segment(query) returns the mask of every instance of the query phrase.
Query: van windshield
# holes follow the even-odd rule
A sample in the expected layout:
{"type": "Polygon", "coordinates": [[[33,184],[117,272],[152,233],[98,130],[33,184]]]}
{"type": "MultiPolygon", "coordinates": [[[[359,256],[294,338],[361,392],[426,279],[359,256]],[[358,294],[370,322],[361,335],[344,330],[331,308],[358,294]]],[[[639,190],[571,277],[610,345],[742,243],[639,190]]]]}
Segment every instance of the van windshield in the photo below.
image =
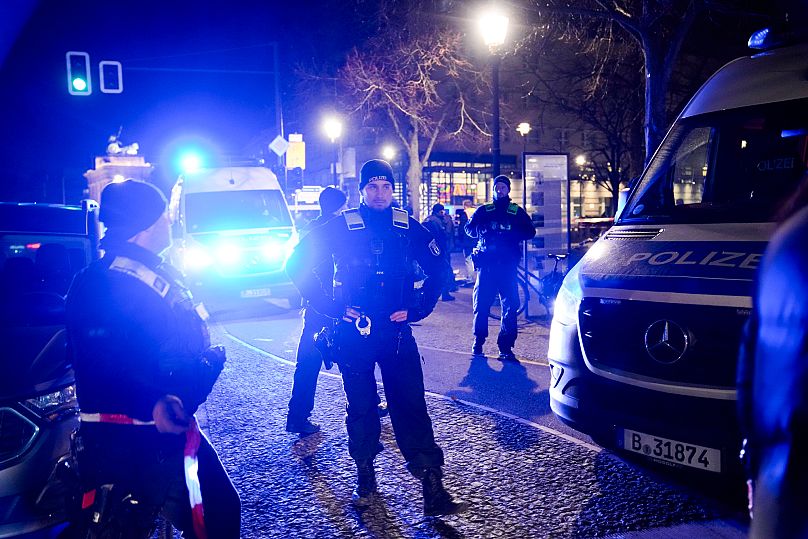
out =
{"type": "Polygon", "coordinates": [[[808,165],[808,99],[797,100],[706,114],[680,120],[669,133],[631,197],[620,218],[620,222],[699,223],[736,222],[771,222],[780,206],[795,190],[808,165]]]}
{"type": "Polygon", "coordinates": [[[291,226],[291,219],[284,199],[280,190],[247,190],[243,191],[207,192],[186,194],[185,213],[187,229],[191,233],[213,232],[229,230],[291,226]]]}

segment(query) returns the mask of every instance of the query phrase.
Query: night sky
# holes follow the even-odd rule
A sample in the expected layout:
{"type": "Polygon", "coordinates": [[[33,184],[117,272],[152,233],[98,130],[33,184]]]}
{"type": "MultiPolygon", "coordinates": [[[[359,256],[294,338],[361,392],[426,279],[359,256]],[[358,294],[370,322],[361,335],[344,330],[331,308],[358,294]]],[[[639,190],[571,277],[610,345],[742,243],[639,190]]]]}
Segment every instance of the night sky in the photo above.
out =
{"type": "Polygon", "coordinates": [[[30,17],[18,16],[17,37],[6,55],[0,46],[0,117],[2,126],[0,199],[61,202],[62,177],[69,202],[79,200],[83,183],[82,173],[92,166],[94,156],[103,154],[109,136],[122,127],[122,143],[138,142],[148,161],[159,165],[160,181],[166,182],[174,175],[173,160],[179,148],[192,142],[225,154],[244,154],[260,134],[271,139],[276,134],[275,121],[273,42],[279,43],[281,93],[287,133],[309,128],[308,119],[299,116],[300,104],[295,102],[297,68],[317,65],[342,55],[362,34],[351,30],[352,21],[339,22],[346,17],[345,8],[312,1],[283,2],[259,1],[150,1],[44,0],[36,3],[30,17]],[[69,50],[89,52],[94,67],[92,96],[72,96],[67,92],[65,53],[69,50]],[[97,63],[102,60],[120,60],[124,68],[122,94],[102,94],[98,89],[97,63]]]}

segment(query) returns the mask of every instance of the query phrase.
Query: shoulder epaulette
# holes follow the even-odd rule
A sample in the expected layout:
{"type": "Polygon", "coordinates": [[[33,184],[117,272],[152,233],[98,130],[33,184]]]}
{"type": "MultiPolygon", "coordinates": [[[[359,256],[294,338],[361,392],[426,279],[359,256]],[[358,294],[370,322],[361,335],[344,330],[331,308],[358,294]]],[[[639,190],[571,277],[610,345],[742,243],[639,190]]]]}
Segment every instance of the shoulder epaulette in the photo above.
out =
{"type": "Polygon", "coordinates": [[[486,204],[485,207],[486,211],[491,212],[489,211],[494,211],[496,207],[495,204],[491,203],[490,204],[486,204]]]}
{"type": "Polygon", "coordinates": [[[519,206],[515,203],[509,203],[507,210],[507,213],[514,215],[518,213],[519,206]]]}
{"type": "Polygon", "coordinates": [[[400,208],[392,207],[392,214],[393,226],[398,228],[407,229],[409,228],[409,215],[407,211],[400,208]]]}
{"type": "Polygon", "coordinates": [[[168,281],[143,264],[135,260],[121,256],[116,256],[108,269],[127,274],[139,280],[164,298],[168,293],[170,286],[168,281]]]}
{"type": "Polygon", "coordinates": [[[352,209],[347,209],[342,212],[342,216],[344,217],[346,224],[349,230],[361,230],[365,228],[365,223],[360,213],[358,208],[350,208],[352,209]]]}

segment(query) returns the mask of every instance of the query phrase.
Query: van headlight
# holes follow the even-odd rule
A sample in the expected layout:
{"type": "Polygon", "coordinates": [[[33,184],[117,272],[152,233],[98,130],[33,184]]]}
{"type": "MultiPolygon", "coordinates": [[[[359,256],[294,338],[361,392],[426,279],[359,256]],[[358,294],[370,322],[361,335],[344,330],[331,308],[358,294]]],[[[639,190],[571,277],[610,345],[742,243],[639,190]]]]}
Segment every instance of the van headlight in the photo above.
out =
{"type": "Polygon", "coordinates": [[[49,393],[37,396],[23,401],[22,404],[42,418],[48,421],[56,421],[68,415],[78,413],[79,409],[76,397],[76,387],[74,383],[59,390],[49,393]]]}
{"type": "Polygon", "coordinates": [[[267,241],[262,248],[262,253],[266,260],[273,262],[281,262],[285,259],[286,253],[283,245],[277,241],[267,241]]]}
{"type": "Polygon", "coordinates": [[[237,244],[228,242],[223,242],[216,247],[215,255],[218,263],[225,266],[234,266],[240,263],[243,253],[241,248],[237,244]]]}
{"type": "Polygon", "coordinates": [[[577,264],[565,277],[557,295],[554,305],[554,312],[553,321],[566,325],[573,325],[577,323],[578,310],[582,297],[582,293],[578,278],[579,273],[577,264]]]}
{"type": "Polygon", "coordinates": [[[183,257],[183,262],[186,268],[201,269],[209,266],[212,264],[213,260],[206,248],[201,246],[195,246],[185,249],[183,257]]]}

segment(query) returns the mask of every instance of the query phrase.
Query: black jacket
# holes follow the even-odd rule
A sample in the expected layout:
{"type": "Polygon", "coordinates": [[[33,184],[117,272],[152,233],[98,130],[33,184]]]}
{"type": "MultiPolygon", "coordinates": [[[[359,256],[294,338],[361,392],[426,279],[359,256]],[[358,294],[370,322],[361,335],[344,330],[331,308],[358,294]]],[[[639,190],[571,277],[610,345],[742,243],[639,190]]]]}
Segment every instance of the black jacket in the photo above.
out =
{"type": "Polygon", "coordinates": [[[808,247],[808,207],[784,224],[773,237],[761,263],[756,292],[753,298],[754,312],[747,331],[747,337],[739,365],[739,403],[741,407],[741,422],[751,443],[756,481],[754,518],[750,537],[808,537],[808,514],[804,511],[808,503],[808,361],[808,247]]]}
{"type": "Polygon", "coordinates": [[[535,237],[535,229],[531,220],[526,211],[506,197],[494,201],[493,203],[478,207],[465,227],[466,233],[473,238],[478,238],[478,248],[485,252],[488,260],[495,264],[517,264],[521,256],[520,243],[535,237]]]}
{"type": "Polygon", "coordinates": [[[340,318],[348,305],[368,314],[382,315],[382,319],[397,310],[409,310],[409,321],[415,321],[425,317],[433,310],[450,269],[431,234],[420,224],[400,210],[396,210],[407,228],[394,226],[392,207],[382,211],[375,211],[362,204],[358,209],[350,210],[314,229],[302,239],[287,261],[286,271],[301,293],[317,311],[332,318],[340,318]],[[321,278],[322,272],[317,270],[325,263],[334,265],[334,291],[321,278]],[[364,225],[349,230],[349,215],[358,212],[364,225]],[[426,277],[420,289],[414,289],[414,283],[420,279],[420,270],[426,277]]]}
{"type": "Polygon", "coordinates": [[[158,256],[132,243],[124,242],[104,245],[106,255],[77,275],[67,296],[66,311],[68,339],[76,372],[77,392],[82,412],[123,414],[145,421],[151,421],[153,405],[167,393],[179,396],[189,412],[193,412],[207,394],[201,387],[204,374],[199,372],[200,358],[210,344],[207,325],[195,309],[190,293],[180,280],[179,272],[167,264],[158,256]]]}

